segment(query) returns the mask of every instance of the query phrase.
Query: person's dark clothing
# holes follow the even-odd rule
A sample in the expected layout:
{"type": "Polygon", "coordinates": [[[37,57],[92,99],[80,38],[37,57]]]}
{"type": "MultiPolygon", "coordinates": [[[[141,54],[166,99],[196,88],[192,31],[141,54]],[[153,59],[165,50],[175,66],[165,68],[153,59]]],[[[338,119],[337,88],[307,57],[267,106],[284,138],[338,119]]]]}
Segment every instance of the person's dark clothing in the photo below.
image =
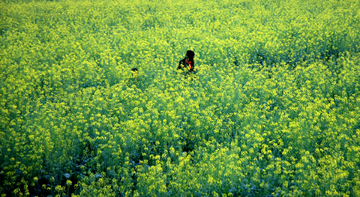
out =
{"type": "Polygon", "coordinates": [[[194,70],[194,61],[187,61],[185,57],[184,59],[183,59],[179,62],[178,69],[189,68],[189,72],[193,72],[194,70]]]}

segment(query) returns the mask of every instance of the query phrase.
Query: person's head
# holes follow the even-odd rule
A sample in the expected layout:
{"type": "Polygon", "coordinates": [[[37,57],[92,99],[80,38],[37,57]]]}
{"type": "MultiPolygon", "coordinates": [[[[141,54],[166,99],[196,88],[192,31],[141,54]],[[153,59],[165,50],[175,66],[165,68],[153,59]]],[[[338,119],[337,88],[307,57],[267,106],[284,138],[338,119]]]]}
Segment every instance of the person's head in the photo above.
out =
{"type": "Polygon", "coordinates": [[[188,50],[186,54],[186,58],[187,58],[191,61],[193,61],[195,54],[192,50],[188,50]]]}
{"type": "Polygon", "coordinates": [[[138,72],[138,70],[135,66],[135,68],[132,68],[131,71],[134,72],[138,72]]]}

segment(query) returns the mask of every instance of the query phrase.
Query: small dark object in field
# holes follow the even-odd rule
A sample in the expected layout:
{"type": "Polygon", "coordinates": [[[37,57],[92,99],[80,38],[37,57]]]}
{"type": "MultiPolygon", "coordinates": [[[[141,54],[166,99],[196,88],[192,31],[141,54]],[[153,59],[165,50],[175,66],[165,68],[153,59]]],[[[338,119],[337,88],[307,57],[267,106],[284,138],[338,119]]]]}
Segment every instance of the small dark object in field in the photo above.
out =
{"type": "Polygon", "coordinates": [[[131,71],[135,72],[136,71],[137,73],[138,69],[136,68],[132,68],[131,71]]]}

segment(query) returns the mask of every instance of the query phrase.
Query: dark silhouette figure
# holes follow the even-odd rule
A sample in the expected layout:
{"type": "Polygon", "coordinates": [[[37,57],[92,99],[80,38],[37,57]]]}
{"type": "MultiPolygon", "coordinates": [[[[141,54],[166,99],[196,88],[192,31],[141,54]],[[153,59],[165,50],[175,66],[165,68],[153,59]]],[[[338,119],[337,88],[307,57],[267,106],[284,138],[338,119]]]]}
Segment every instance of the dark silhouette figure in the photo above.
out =
{"type": "Polygon", "coordinates": [[[130,70],[134,72],[137,71],[139,70],[136,68],[133,68],[130,70]]]}
{"type": "Polygon", "coordinates": [[[184,59],[180,60],[177,70],[178,69],[184,70],[182,69],[187,68],[190,70],[185,74],[191,73],[189,72],[194,72],[194,58],[195,54],[192,50],[188,50],[184,59]]]}

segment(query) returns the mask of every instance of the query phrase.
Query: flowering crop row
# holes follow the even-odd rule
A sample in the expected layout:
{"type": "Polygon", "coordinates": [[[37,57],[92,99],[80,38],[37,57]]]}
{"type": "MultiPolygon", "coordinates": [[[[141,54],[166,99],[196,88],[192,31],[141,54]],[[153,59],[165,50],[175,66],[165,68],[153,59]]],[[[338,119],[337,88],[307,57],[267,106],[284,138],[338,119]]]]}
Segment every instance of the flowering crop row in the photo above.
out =
{"type": "Polygon", "coordinates": [[[360,196],[360,46],[360,3],[355,0],[341,1],[331,0],[285,1],[200,1],[146,0],[118,1],[89,0],[71,1],[64,0],[54,1],[1,0],[0,5],[0,84],[0,194],[4,196],[183,196],[360,196]],[[194,50],[197,73],[185,76],[183,72],[176,70],[178,63],[188,49],[194,50]],[[130,70],[136,66],[138,73],[130,70]]]}

